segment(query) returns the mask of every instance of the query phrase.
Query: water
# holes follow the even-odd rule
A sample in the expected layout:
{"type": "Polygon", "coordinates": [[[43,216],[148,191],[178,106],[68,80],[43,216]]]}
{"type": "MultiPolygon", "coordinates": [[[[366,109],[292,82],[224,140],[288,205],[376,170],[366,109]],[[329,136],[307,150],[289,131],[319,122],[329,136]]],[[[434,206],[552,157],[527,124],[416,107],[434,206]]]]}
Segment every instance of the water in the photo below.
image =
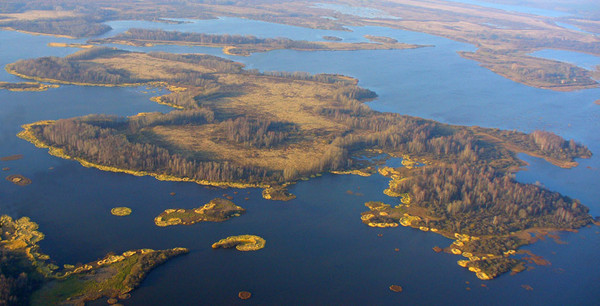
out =
{"type": "Polygon", "coordinates": [[[567,62],[592,71],[598,66],[600,65],[600,57],[593,55],[579,52],[562,50],[546,49],[538,51],[529,54],[533,56],[566,62],[567,62]]]}
{"type": "Polygon", "coordinates": [[[584,33],[588,34],[597,35],[595,36],[599,35],[599,34],[586,31],[574,25],[567,23],[559,22],[555,22],[555,24],[561,27],[568,29],[573,30],[584,33]]]}
{"type": "MultiPolygon", "coordinates": [[[[84,168],[75,162],[54,157],[15,136],[20,125],[38,120],[64,118],[94,113],[129,115],[144,111],[169,111],[166,107],[151,102],[145,88],[116,88],[64,86],[41,93],[0,91],[0,156],[24,153],[25,159],[0,164],[12,170],[1,174],[21,173],[33,180],[33,185],[21,187],[0,180],[0,212],[16,217],[29,215],[46,235],[40,247],[60,264],[92,261],[112,251],[117,253],[136,248],[161,249],[182,246],[191,249],[190,254],[175,259],[153,271],[125,304],[132,305],[201,303],[206,304],[238,304],[237,292],[244,289],[253,293],[251,304],[440,304],[444,303],[537,304],[589,304],[600,298],[599,243],[598,227],[584,228],[578,233],[560,234],[567,245],[558,245],[551,241],[543,241],[527,248],[551,261],[552,265],[486,282],[480,281],[471,273],[455,264],[459,256],[433,253],[432,246],[446,247],[451,241],[440,236],[408,228],[380,229],[369,228],[360,222],[360,213],[366,210],[364,202],[376,199],[394,205],[398,200],[382,195],[388,181],[377,174],[367,178],[349,175],[328,175],[295,184],[290,189],[298,198],[287,203],[263,200],[258,189],[210,189],[191,183],[161,182],[149,177],[139,177],[84,168]],[[191,226],[160,228],[153,225],[153,218],[165,209],[197,207],[222,194],[233,196],[235,203],[247,209],[247,214],[223,223],[204,223],[191,226]],[[221,238],[238,234],[257,234],[267,239],[266,249],[244,254],[231,250],[211,250],[210,245],[221,238]],[[110,216],[110,207],[127,206],[133,209],[131,217],[110,216]],[[388,288],[392,283],[404,286],[404,292],[395,295],[388,288]],[[523,284],[531,285],[535,291],[524,291],[523,284]]],[[[516,176],[522,182],[540,182],[548,188],[582,200],[591,210],[592,215],[600,215],[598,187],[600,162],[599,106],[592,103],[600,96],[598,89],[564,93],[536,89],[507,80],[457,55],[455,51],[474,50],[471,46],[424,34],[375,27],[353,28],[353,32],[315,30],[230,18],[174,25],[158,23],[128,22],[111,23],[117,33],[131,27],[153,26],[165,29],[245,34],[267,37],[285,36],[295,39],[319,39],[324,35],[340,36],[346,41],[364,41],[365,34],[393,37],[401,42],[436,45],[422,49],[333,52],[306,52],[283,50],[243,57],[227,56],[261,71],[275,70],[341,73],[357,77],[361,85],[377,92],[380,98],[368,104],[374,109],[418,116],[453,124],[472,125],[529,131],[546,129],[584,143],[596,154],[573,169],[560,169],[538,159],[522,156],[530,165],[516,176]]],[[[2,31],[0,35],[0,64],[4,65],[18,59],[50,55],[63,56],[77,49],[45,47],[48,42],[69,40],[2,31]]],[[[163,46],[140,48],[120,46],[131,50],[222,53],[218,48],[163,46]]],[[[0,81],[16,81],[20,79],[0,71],[0,81]]]]}

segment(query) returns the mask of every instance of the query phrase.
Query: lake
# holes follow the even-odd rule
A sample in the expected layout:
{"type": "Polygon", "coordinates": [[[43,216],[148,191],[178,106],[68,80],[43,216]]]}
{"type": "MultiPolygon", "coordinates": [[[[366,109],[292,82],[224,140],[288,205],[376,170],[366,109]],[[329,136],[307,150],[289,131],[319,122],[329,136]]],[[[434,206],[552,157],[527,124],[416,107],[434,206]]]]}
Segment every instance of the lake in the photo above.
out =
{"type": "MultiPolygon", "coordinates": [[[[292,185],[290,191],[298,196],[288,203],[264,200],[259,189],[220,189],[179,182],[161,182],[149,177],[140,177],[85,168],[75,162],[54,157],[15,136],[22,124],[45,119],[57,119],[96,113],[131,115],[142,112],[171,110],[148,100],[156,94],[143,87],[113,88],[78,86],[63,86],[42,93],[0,91],[0,156],[24,153],[25,159],[0,163],[0,167],[11,167],[2,174],[20,173],[32,179],[32,185],[21,187],[0,180],[0,213],[15,217],[29,216],[46,236],[40,245],[59,265],[88,262],[103,257],[106,253],[141,248],[163,249],[179,246],[189,248],[190,254],[176,258],[153,271],[124,305],[172,304],[373,304],[592,304],[600,298],[600,236],[598,227],[585,228],[576,233],[560,233],[564,246],[548,239],[526,248],[553,263],[512,276],[506,274],[492,281],[480,281],[470,272],[455,263],[461,256],[432,252],[432,246],[448,246],[452,241],[438,235],[407,228],[375,229],[362,224],[359,214],[366,210],[364,203],[372,200],[395,204],[400,201],[383,195],[388,180],[377,174],[370,177],[328,174],[292,185]],[[233,201],[248,210],[243,216],[225,222],[158,228],[152,221],[164,209],[197,207],[225,194],[234,197],[233,201]],[[240,234],[254,234],[266,238],[266,247],[260,251],[245,253],[229,250],[211,250],[211,244],[222,238],[240,234]],[[130,206],[134,212],[128,217],[112,217],[110,209],[117,206],[130,206]],[[243,289],[254,294],[249,301],[238,300],[237,293],[243,289]],[[392,283],[404,287],[403,293],[392,293],[388,288],[392,283]],[[535,290],[527,292],[521,285],[531,285],[535,290]]],[[[374,109],[428,118],[447,123],[513,129],[528,132],[539,129],[552,131],[585,144],[596,154],[573,169],[557,168],[540,159],[521,156],[530,166],[517,174],[517,180],[528,183],[539,182],[548,188],[582,200],[590,209],[593,216],[600,215],[600,157],[600,106],[592,103],[600,97],[600,89],[594,89],[565,93],[532,88],[503,78],[458,55],[457,50],[474,51],[472,46],[425,34],[377,27],[352,28],[353,32],[317,30],[231,18],[176,24],[122,21],[108,23],[115,29],[109,36],[132,27],[150,27],[171,30],[197,31],[314,40],[326,35],[338,36],[348,42],[363,41],[366,34],[391,37],[406,43],[430,44],[436,46],[419,49],[333,52],[309,52],[281,50],[244,57],[224,56],[241,62],[251,69],[297,71],[316,73],[341,73],[358,78],[361,85],[378,93],[380,98],[367,104],[374,109]]],[[[80,42],[84,41],[0,31],[0,62],[2,66],[19,59],[53,55],[62,56],[77,51],[72,48],[49,48],[47,42],[80,42]]],[[[185,52],[200,52],[223,56],[217,48],[162,46],[147,48],[118,46],[130,50],[185,52]]],[[[21,80],[1,70],[0,81],[21,80]]]]}

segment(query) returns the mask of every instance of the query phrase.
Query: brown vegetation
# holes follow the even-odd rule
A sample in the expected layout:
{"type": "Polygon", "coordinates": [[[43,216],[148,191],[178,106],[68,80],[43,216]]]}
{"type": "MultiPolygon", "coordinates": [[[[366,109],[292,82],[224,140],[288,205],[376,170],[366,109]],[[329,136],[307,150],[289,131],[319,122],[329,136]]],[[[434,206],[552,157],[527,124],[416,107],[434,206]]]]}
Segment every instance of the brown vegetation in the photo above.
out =
{"type": "Polygon", "coordinates": [[[392,291],[395,292],[402,292],[403,288],[401,286],[397,285],[392,285],[388,288],[392,291]]]}
{"type": "Polygon", "coordinates": [[[475,52],[458,52],[462,57],[478,61],[482,66],[491,70],[509,79],[529,86],[560,91],[567,91],[599,87],[598,83],[592,79],[592,73],[587,70],[568,63],[518,54],[497,53],[491,50],[484,51],[480,49],[475,52]]]}
{"type": "Polygon", "coordinates": [[[22,175],[18,174],[14,174],[16,175],[10,175],[6,177],[6,181],[7,180],[17,185],[22,186],[26,186],[31,184],[32,183],[31,179],[27,178],[22,175]]]}
{"type": "Polygon", "coordinates": [[[2,157],[0,157],[0,161],[12,161],[19,160],[23,158],[23,155],[21,154],[17,154],[8,156],[2,157]]]}
{"type": "Polygon", "coordinates": [[[220,240],[212,245],[212,249],[225,248],[231,248],[235,247],[239,251],[255,251],[264,248],[266,241],[261,237],[254,235],[241,235],[237,236],[231,236],[220,240]]]}

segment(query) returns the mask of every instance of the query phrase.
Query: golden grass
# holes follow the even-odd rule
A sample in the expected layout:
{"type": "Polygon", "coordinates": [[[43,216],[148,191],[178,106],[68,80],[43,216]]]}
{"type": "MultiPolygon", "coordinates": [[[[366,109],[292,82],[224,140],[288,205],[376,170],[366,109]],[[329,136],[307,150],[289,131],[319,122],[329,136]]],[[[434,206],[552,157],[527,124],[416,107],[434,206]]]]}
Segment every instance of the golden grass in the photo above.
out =
{"type": "Polygon", "coordinates": [[[152,57],[144,53],[128,53],[115,57],[94,59],[93,62],[103,64],[110,68],[117,69],[123,69],[129,71],[137,78],[150,80],[165,79],[173,78],[173,73],[167,69],[184,70],[191,70],[203,73],[209,73],[215,71],[198,65],[192,65],[180,62],[173,61],[152,57]]]}
{"type": "Polygon", "coordinates": [[[86,44],[76,43],[63,43],[51,42],[47,44],[50,47],[69,47],[74,48],[89,49],[95,47],[95,45],[86,44]]]}
{"type": "Polygon", "coordinates": [[[131,214],[132,212],[131,208],[125,207],[116,207],[111,209],[111,214],[117,216],[127,216],[131,214]]]}
{"type": "Polygon", "coordinates": [[[54,19],[75,17],[82,15],[74,11],[50,10],[31,10],[21,13],[0,14],[0,17],[5,17],[10,19],[19,20],[23,20],[30,21],[44,19],[54,19]]]}
{"type": "Polygon", "coordinates": [[[219,141],[212,139],[215,132],[215,125],[206,125],[202,126],[181,126],[155,127],[152,131],[161,137],[162,140],[170,144],[177,149],[188,152],[194,152],[196,157],[214,160],[233,160],[241,164],[261,167],[272,170],[283,170],[287,168],[299,168],[321,158],[327,149],[328,145],[317,140],[308,140],[281,147],[268,149],[268,150],[240,145],[232,144],[225,141],[219,141]]]}

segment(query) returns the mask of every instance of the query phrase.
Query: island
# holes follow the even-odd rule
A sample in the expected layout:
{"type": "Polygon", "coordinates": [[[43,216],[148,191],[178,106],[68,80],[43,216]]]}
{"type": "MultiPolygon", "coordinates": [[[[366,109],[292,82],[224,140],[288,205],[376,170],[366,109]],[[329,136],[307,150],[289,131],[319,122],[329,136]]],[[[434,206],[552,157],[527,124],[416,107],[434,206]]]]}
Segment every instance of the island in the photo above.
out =
{"type": "Polygon", "coordinates": [[[117,216],[127,216],[131,214],[132,212],[131,208],[125,207],[116,207],[111,209],[111,214],[117,216]]]}
{"type": "Polygon", "coordinates": [[[50,47],[75,48],[87,49],[95,47],[94,45],[77,43],[62,43],[53,42],[46,44],[50,47]]]}
{"type": "Polygon", "coordinates": [[[15,154],[8,156],[0,157],[0,161],[13,161],[22,159],[24,156],[21,154],[15,154]]]}
{"type": "Polygon", "coordinates": [[[235,247],[239,251],[255,251],[264,248],[266,241],[261,237],[253,235],[241,235],[237,236],[231,236],[220,240],[212,245],[212,249],[223,248],[231,248],[235,247]]]}
{"type": "Polygon", "coordinates": [[[30,185],[32,183],[31,179],[19,174],[13,174],[15,175],[10,175],[6,177],[6,180],[15,184],[15,185],[24,186],[30,185]]]}
{"type": "Polygon", "coordinates": [[[371,41],[386,44],[394,44],[398,42],[397,40],[389,37],[381,36],[368,35],[364,35],[365,38],[371,41]]]}
{"type": "Polygon", "coordinates": [[[266,199],[278,201],[287,201],[292,200],[296,198],[296,196],[292,194],[287,190],[286,186],[271,186],[266,188],[265,188],[262,193],[263,198],[266,199]]]}
{"type": "Polygon", "coordinates": [[[57,88],[60,86],[55,84],[50,85],[41,83],[33,82],[22,82],[18,83],[0,82],[0,89],[4,89],[17,92],[24,91],[35,91],[39,92],[41,91],[45,91],[51,88],[57,88]]]}
{"type": "Polygon", "coordinates": [[[331,36],[325,35],[327,36],[323,36],[321,37],[325,40],[332,41],[342,41],[343,39],[339,37],[335,36],[331,36]]]}
{"type": "MultiPolygon", "coordinates": [[[[112,48],[99,47],[80,51],[63,58],[49,57],[19,61],[7,66],[7,70],[20,76],[49,82],[76,83],[103,86],[120,86],[132,84],[153,84],[177,89],[160,97],[160,101],[178,108],[167,113],[144,113],[129,117],[96,115],[27,124],[19,136],[59,157],[75,159],[84,166],[136,175],[150,175],[162,180],[187,181],[205,185],[242,188],[262,187],[271,198],[278,187],[327,172],[370,174],[381,160],[359,158],[371,151],[389,157],[403,158],[403,168],[380,168],[380,173],[391,178],[386,194],[399,199],[399,206],[368,204],[371,211],[361,217],[368,225],[380,227],[412,226],[461,240],[455,252],[470,255],[467,265],[483,279],[491,278],[518,266],[519,260],[503,255],[523,244],[512,232],[522,234],[544,228],[558,230],[575,229],[593,222],[586,206],[577,201],[534,185],[515,182],[513,174],[523,163],[515,155],[521,152],[540,157],[561,167],[577,166],[576,158],[588,158],[592,154],[585,146],[547,131],[536,131],[530,134],[486,128],[457,126],[409,116],[374,111],[362,103],[377,97],[374,92],[358,86],[357,80],[339,75],[272,72],[264,73],[244,69],[242,64],[209,55],[129,52],[112,48]],[[120,147],[120,151],[100,149],[120,147]],[[488,249],[492,243],[497,249],[488,249]]],[[[189,222],[198,216],[190,210],[172,210],[174,219],[189,222]]]]}
{"type": "Polygon", "coordinates": [[[65,265],[63,269],[49,262],[50,257],[40,252],[38,244],[45,236],[37,230],[39,226],[26,217],[15,220],[9,216],[3,214],[0,218],[0,251],[3,257],[0,263],[0,277],[4,280],[1,285],[4,293],[0,301],[9,301],[18,305],[65,304],[81,304],[104,297],[111,299],[116,303],[118,299],[127,299],[132,291],[137,287],[151,270],[171,258],[189,252],[184,248],[175,248],[167,250],[156,250],[147,249],[128,251],[120,255],[108,255],[104,258],[87,264],[65,265]]]}
{"type": "Polygon", "coordinates": [[[327,39],[327,42],[317,41],[298,41],[285,38],[259,38],[254,36],[244,35],[219,35],[211,34],[170,31],[151,29],[138,29],[134,28],[112,37],[88,41],[91,44],[121,44],[137,46],[152,46],[158,44],[185,45],[212,47],[223,48],[223,53],[231,55],[248,56],[256,52],[265,52],[282,49],[288,49],[302,51],[341,51],[364,50],[387,50],[410,49],[425,47],[424,45],[405,44],[393,39],[370,36],[372,41],[377,43],[341,43],[336,39],[327,39]]]}
{"type": "Polygon", "coordinates": [[[174,225],[190,225],[195,223],[208,221],[213,222],[223,222],[233,217],[237,217],[246,212],[245,209],[228,200],[220,198],[215,198],[203,206],[195,209],[168,209],[166,210],[154,219],[155,224],[162,227],[174,225]]]}

